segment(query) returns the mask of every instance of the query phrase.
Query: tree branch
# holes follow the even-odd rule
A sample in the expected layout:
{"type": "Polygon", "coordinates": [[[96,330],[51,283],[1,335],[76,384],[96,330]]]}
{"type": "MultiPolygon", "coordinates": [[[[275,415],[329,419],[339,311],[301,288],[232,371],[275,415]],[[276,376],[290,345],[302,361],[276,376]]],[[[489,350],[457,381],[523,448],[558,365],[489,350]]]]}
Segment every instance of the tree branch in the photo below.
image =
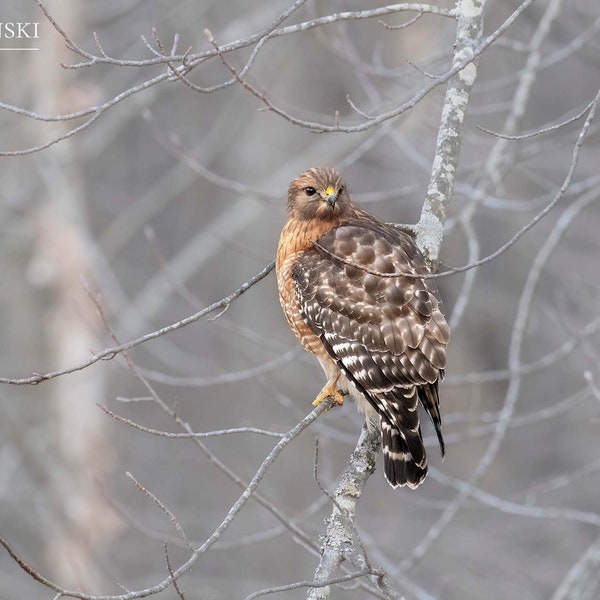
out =
{"type": "Polygon", "coordinates": [[[82,370],[101,360],[111,360],[116,356],[141,344],[186,326],[219,309],[226,309],[232,302],[265,277],[273,270],[275,265],[274,260],[229,295],[188,317],[162,328],[130,341],[104,350],[94,355],[85,361],[66,369],[41,374],[37,373],[30,377],[22,378],[14,378],[0,377],[0,383],[16,385],[34,385],[67,374],[82,370]]]}
{"type": "MultiPolygon", "coordinates": [[[[334,578],[343,561],[349,558],[349,554],[355,551],[356,533],[354,529],[354,520],[358,500],[370,475],[374,472],[380,441],[380,435],[378,429],[369,430],[365,425],[362,429],[357,445],[349,460],[333,497],[334,501],[331,515],[327,520],[327,526],[321,559],[315,573],[314,582],[323,583],[334,578]]],[[[327,600],[330,596],[330,586],[311,589],[308,594],[308,600],[327,600]]]]}
{"type": "Polygon", "coordinates": [[[552,600],[582,600],[589,599],[596,597],[600,594],[600,581],[598,577],[598,570],[600,566],[600,537],[588,548],[568,572],[558,588],[552,597],[552,600]]]}
{"type": "Polygon", "coordinates": [[[479,44],[483,30],[483,11],[486,0],[460,0],[457,6],[458,20],[453,61],[453,70],[458,65],[466,63],[466,66],[450,79],[446,91],[429,185],[419,221],[416,226],[416,242],[430,265],[437,264],[443,233],[446,211],[452,199],[455,178],[457,170],[463,136],[465,118],[471,91],[477,75],[477,58],[473,59],[475,49],[479,44]]]}
{"type": "Polygon", "coordinates": [[[242,508],[253,495],[269,469],[280,453],[324,412],[332,406],[333,401],[322,402],[283,436],[263,461],[250,482],[229,510],[221,522],[204,542],[193,551],[187,561],[174,571],[165,579],[156,585],[143,589],[115,595],[92,595],[65,589],[44,577],[38,572],[27,564],[11,547],[4,539],[0,538],[0,543],[19,566],[39,583],[65,597],[77,598],[81,600],[132,600],[157,594],[173,584],[173,581],[189,571],[197,563],[199,558],[211,548],[231,525],[242,508]]]}

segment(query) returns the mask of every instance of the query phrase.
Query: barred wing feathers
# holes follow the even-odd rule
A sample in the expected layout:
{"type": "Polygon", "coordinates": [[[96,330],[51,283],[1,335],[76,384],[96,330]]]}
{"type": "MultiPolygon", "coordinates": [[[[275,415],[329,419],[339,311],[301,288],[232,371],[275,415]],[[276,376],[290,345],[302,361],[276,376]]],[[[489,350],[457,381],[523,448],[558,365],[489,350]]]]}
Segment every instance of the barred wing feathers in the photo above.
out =
{"type": "Polygon", "coordinates": [[[292,271],[302,318],[321,341],[342,372],[380,416],[385,476],[392,485],[419,486],[427,472],[427,461],[422,439],[417,405],[420,399],[434,423],[442,452],[444,452],[437,386],[446,364],[446,348],[449,338],[449,331],[433,280],[402,276],[384,277],[400,273],[427,274],[428,270],[416,245],[410,236],[365,214],[362,218],[349,221],[333,229],[318,240],[313,250],[300,254],[292,271]]]}

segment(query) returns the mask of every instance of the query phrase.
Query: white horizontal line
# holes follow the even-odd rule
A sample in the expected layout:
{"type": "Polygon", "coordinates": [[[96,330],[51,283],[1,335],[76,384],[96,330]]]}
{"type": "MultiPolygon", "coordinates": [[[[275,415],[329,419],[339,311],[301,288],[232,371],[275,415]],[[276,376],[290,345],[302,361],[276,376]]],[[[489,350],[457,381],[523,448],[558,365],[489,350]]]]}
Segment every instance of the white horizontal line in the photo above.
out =
{"type": "Polygon", "coordinates": [[[41,49],[36,47],[34,48],[8,48],[0,47],[0,51],[38,51],[41,49]]]}

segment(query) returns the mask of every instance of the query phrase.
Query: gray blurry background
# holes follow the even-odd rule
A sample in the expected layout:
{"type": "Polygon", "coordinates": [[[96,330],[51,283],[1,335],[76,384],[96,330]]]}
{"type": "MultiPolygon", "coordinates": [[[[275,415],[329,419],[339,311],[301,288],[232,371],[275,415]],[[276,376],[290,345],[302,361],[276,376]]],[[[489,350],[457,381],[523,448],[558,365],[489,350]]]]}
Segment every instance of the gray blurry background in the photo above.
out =
{"type": "MultiPolygon", "coordinates": [[[[0,376],[19,377],[70,367],[114,343],[83,283],[98,295],[116,336],[123,342],[177,321],[228,294],[272,260],[284,218],[287,183],[308,166],[329,165],[342,169],[355,200],[383,219],[407,224],[418,220],[431,169],[445,86],[439,86],[400,119],[360,134],[314,134],[264,110],[259,100],[237,85],[207,95],[195,92],[177,81],[156,85],[113,106],[86,130],[39,153],[0,159],[0,334],[0,376]]],[[[438,280],[453,330],[447,377],[440,392],[449,451],[442,465],[429,423],[425,423],[433,473],[418,491],[390,489],[378,468],[360,501],[357,524],[373,565],[385,567],[395,588],[408,599],[596,598],[600,531],[599,209],[600,157],[597,118],[584,144],[573,183],[555,209],[503,255],[480,269],[438,280]],[[459,494],[494,439],[500,442],[497,454],[469,496],[459,494]],[[535,280],[530,304],[523,295],[535,280]]],[[[100,411],[96,402],[149,428],[180,431],[119,357],[40,385],[0,387],[0,534],[30,564],[61,586],[99,595],[152,586],[167,576],[162,541],[168,539],[170,559],[177,567],[188,555],[166,515],[124,475],[128,471],[172,510],[192,541],[200,544],[221,521],[241,491],[189,440],[163,439],[133,429],[100,411]]],[[[566,176],[583,119],[539,137],[504,143],[476,126],[501,131],[516,106],[515,133],[529,132],[578,114],[596,96],[600,80],[600,11],[593,0],[537,1],[484,56],[470,105],[456,188],[442,250],[442,263],[460,266],[498,249],[553,198],[566,176]],[[532,41],[549,6],[559,9],[540,45],[526,102],[514,98],[532,41]]],[[[204,320],[136,348],[130,356],[162,397],[194,431],[250,426],[286,432],[306,414],[324,379],[317,362],[301,353],[281,314],[272,274],[236,301],[217,321],[204,320]]],[[[269,41],[247,78],[275,104],[299,118],[332,123],[336,110],[343,125],[363,122],[346,100],[347,94],[364,113],[377,114],[405,102],[450,65],[456,25],[452,19],[425,15],[407,29],[387,29],[375,19],[338,23],[269,41]]],[[[151,42],[153,26],[167,49],[178,32],[181,50],[204,51],[210,47],[203,30],[209,27],[219,44],[245,38],[269,25],[290,1],[48,0],[48,9],[76,43],[95,54],[94,30],[108,56],[137,60],[151,56],[140,36],[151,42]]],[[[40,21],[39,52],[0,52],[0,102],[49,115],[66,114],[99,104],[165,71],[165,67],[94,66],[66,71],[59,64],[79,62],[32,1],[3,0],[1,21],[40,21]]],[[[262,507],[251,500],[218,544],[179,582],[188,599],[242,599],[258,589],[311,578],[318,560],[262,507]]],[[[314,439],[319,437],[321,482],[332,490],[358,436],[362,420],[350,404],[329,412],[285,450],[261,484],[259,492],[317,542],[331,507],[313,479],[314,439]]],[[[249,480],[276,440],[240,433],[206,440],[207,447],[242,479],[249,480]]],[[[0,150],[19,150],[47,142],[83,121],[48,123],[0,111],[0,150]]],[[[0,553],[0,600],[51,598],[54,594],[32,580],[4,553],[0,553]]],[[[366,10],[384,2],[311,1],[289,20],[293,23],[345,10],[366,10]]],[[[194,69],[189,79],[206,88],[231,77],[218,58],[194,69]]],[[[492,33],[519,3],[499,0],[487,2],[486,33],[492,33]]],[[[364,599],[365,590],[335,589],[331,598],[364,599]]],[[[251,47],[227,56],[239,69],[250,56],[251,47]]],[[[415,13],[385,16],[387,25],[405,24],[415,13]]],[[[304,598],[304,589],[279,597],[304,598]]],[[[171,587],[160,597],[176,598],[171,587]]]]}

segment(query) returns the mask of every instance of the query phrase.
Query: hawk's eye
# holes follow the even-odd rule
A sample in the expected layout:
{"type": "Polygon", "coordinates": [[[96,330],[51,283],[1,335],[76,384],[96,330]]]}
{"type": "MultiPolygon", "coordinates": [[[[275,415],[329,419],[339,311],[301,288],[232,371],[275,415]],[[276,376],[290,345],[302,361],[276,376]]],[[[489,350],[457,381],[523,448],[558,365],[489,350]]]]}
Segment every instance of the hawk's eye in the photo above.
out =
{"type": "Polygon", "coordinates": [[[345,186],[340,186],[339,190],[338,191],[338,196],[342,194],[345,190],[345,186]]]}
{"type": "Polygon", "coordinates": [[[307,196],[312,196],[316,194],[316,189],[312,187],[305,187],[304,190],[307,196]]]}

